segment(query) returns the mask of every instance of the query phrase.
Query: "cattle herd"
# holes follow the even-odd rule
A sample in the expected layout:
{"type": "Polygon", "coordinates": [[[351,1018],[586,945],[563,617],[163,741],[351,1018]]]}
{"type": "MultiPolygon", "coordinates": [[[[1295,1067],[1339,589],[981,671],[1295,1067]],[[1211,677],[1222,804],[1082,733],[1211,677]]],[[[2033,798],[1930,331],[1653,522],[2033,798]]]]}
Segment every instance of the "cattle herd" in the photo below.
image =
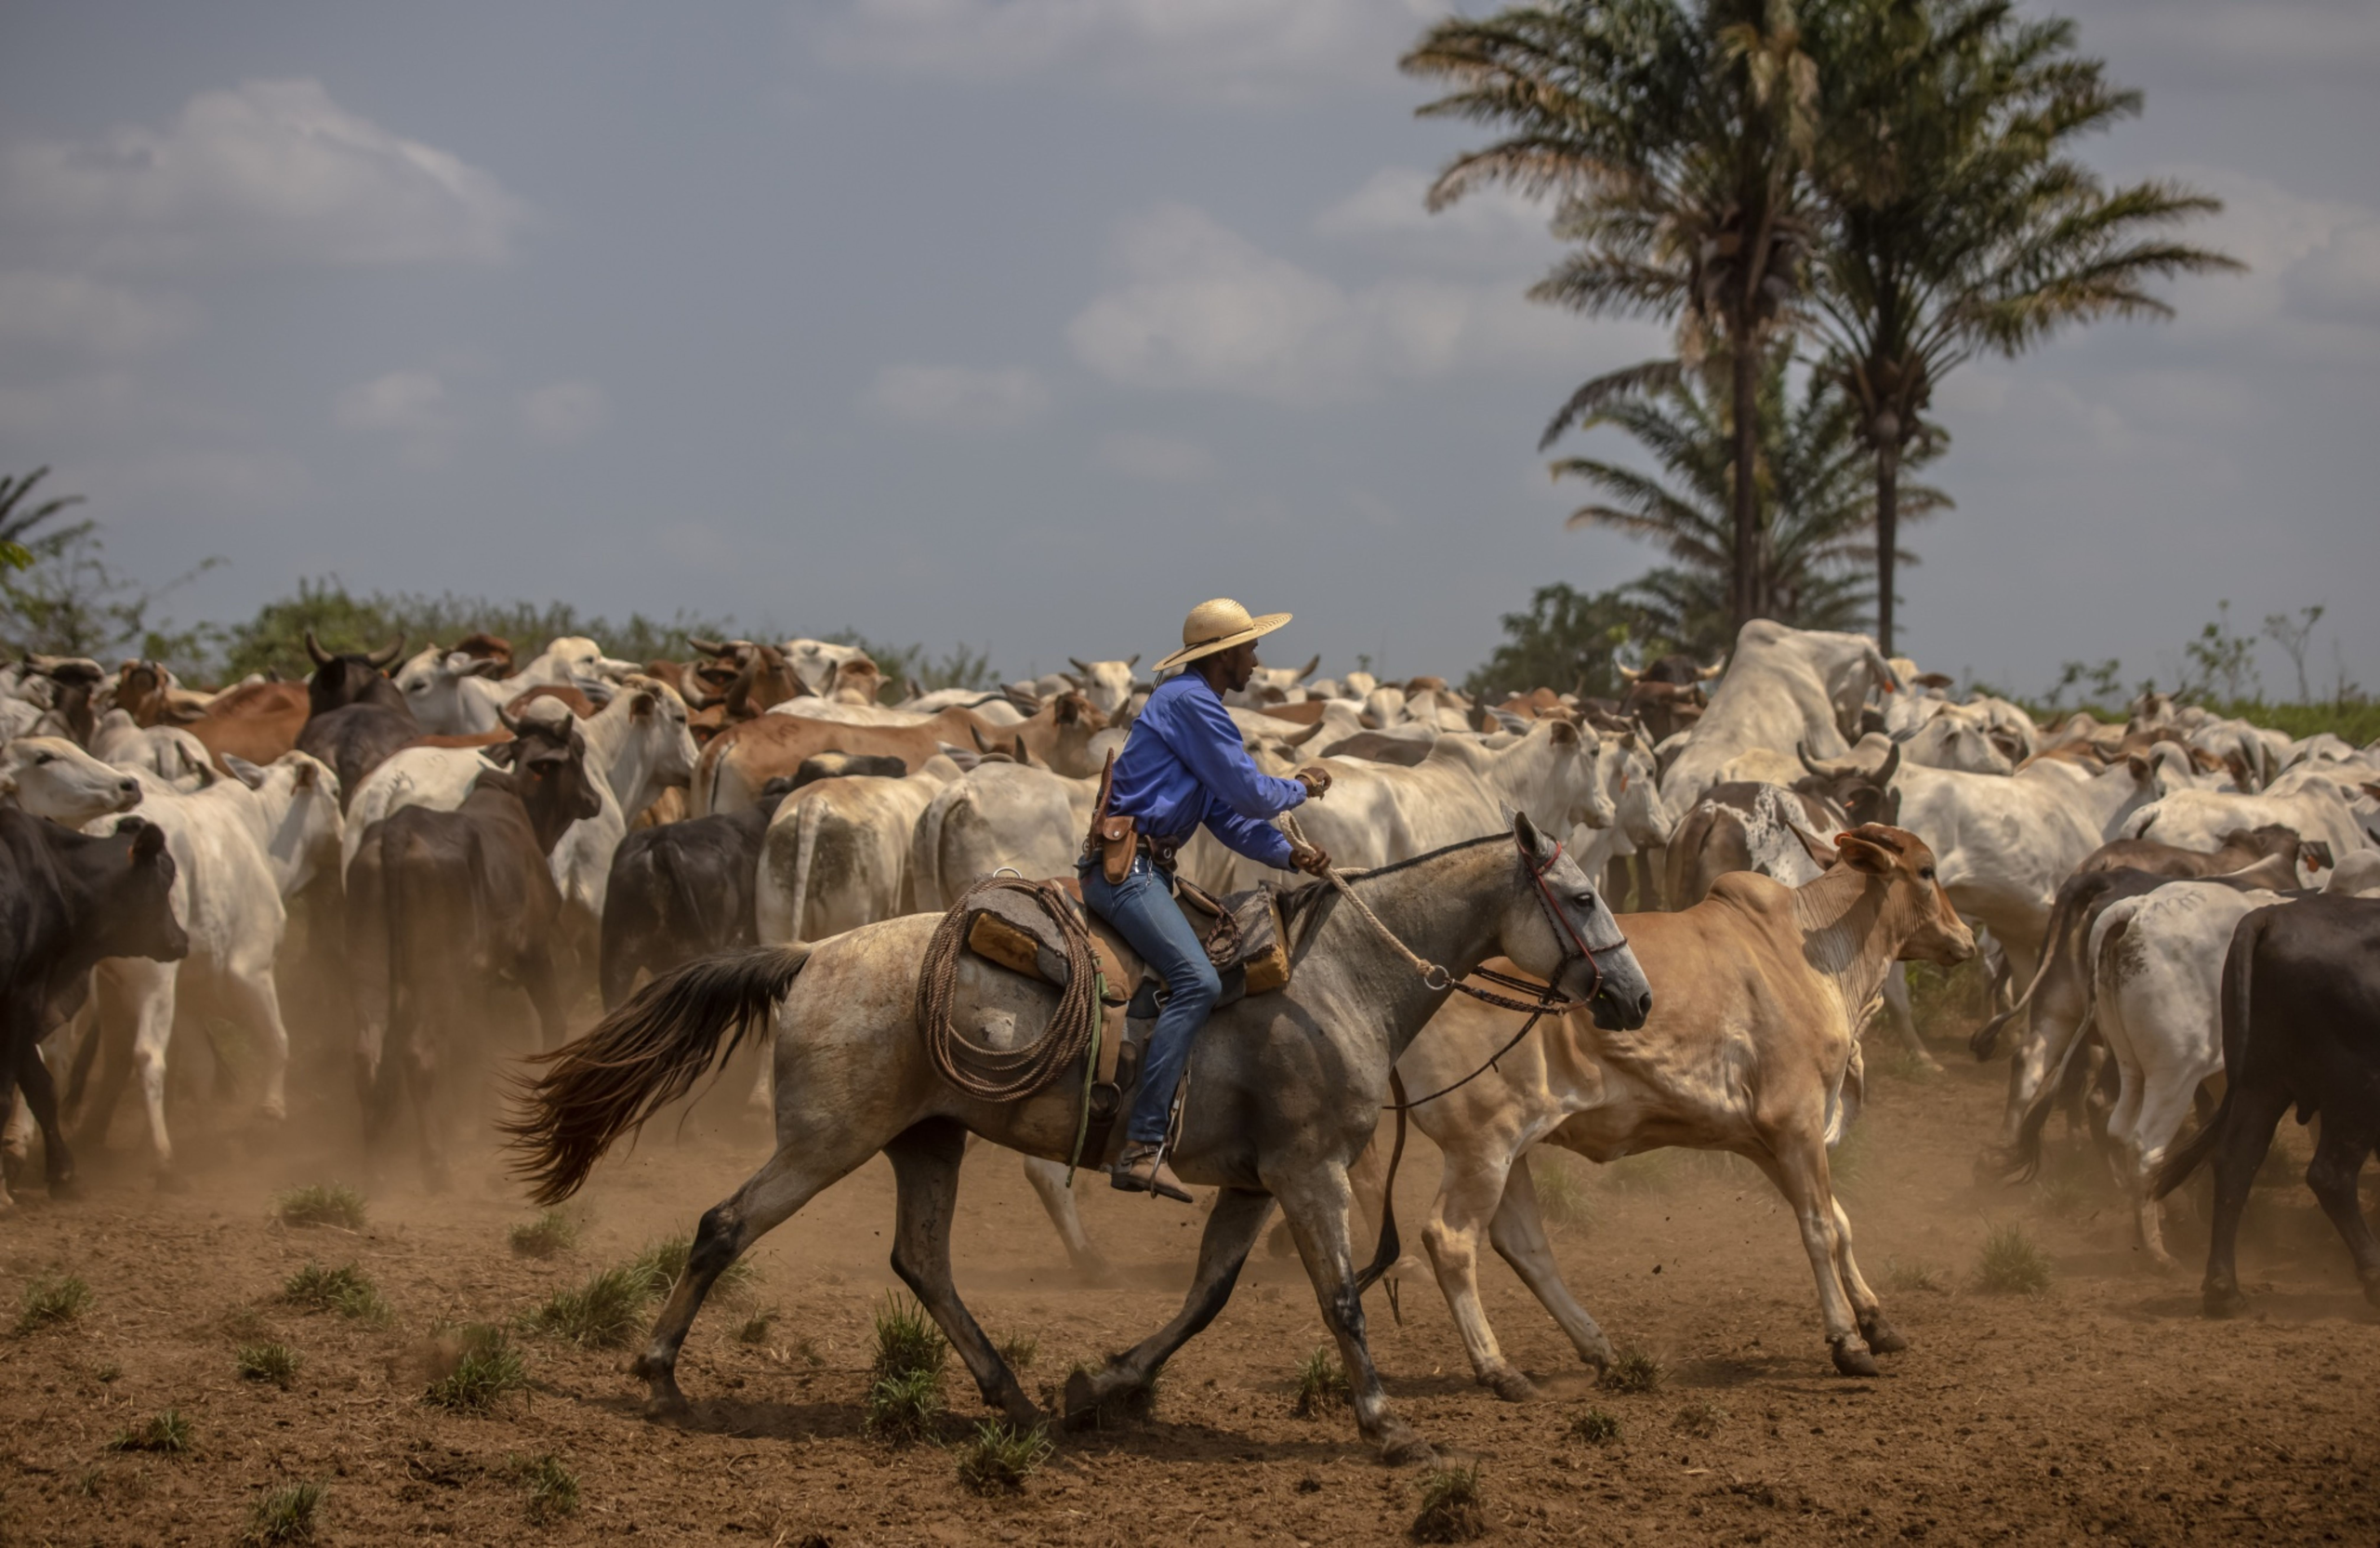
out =
{"type": "MultiPolygon", "coordinates": [[[[1923,1061],[1901,964],[1985,959],[1996,1001],[1972,1049],[2009,1060],[2006,1108],[1978,1171],[2026,1176],[2053,1114],[2090,1127],[2127,1191],[2142,1251],[2168,1266],[2160,1200],[2206,1162],[2215,1177],[2207,1311],[2241,1305],[2232,1246],[2249,1185],[2283,1113],[2321,1117],[2310,1184],[2380,1304],[2380,1256],[2356,1192],[2380,1118],[2380,748],[2288,735],[2148,694],[2120,724],[2079,713],[2055,724],[1880,654],[1868,639],[1756,621],[1721,661],[1656,660],[1610,700],[1544,689],[1488,703],[1431,679],[1263,668],[1230,707],[1254,759],[1276,774],[1320,759],[1335,782],[1297,821],[1354,878],[1514,833],[1535,875],[1575,875],[1588,929],[1608,901],[1650,1002],[1569,1009],[1510,1049],[1511,1013],[1439,993],[1388,1053],[1408,1090],[1461,1089],[1412,1110],[1446,1165],[1421,1238],[1480,1382],[1508,1397],[1530,1387],[1501,1353],[1474,1281],[1483,1239],[1511,1263],[1586,1360],[1605,1366],[1613,1351],[1552,1263],[1527,1155],[1552,1144],[1603,1161],[1669,1144],[1749,1158],[1785,1199],[1808,1254],[1834,1365],[1860,1374],[1903,1345],[1858,1265],[1827,1158],[1862,1104],[1864,1024],[1923,1061]]],[[[176,1186],[168,1061],[236,1026],[249,1078],[218,1093],[283,1118],[292,1066],[281,996],[305,997],[301,1029],[339,1052],[299,1067],[350,1071],[366,1171],[447,1183],[451,1131],[485,1127],[494,1051],[531,1019],[546,1051],[688,963],[829,939],[947,908],[982,878],[1067,874],[1092,812],[1099,771],[1148,692],[1133,655],[994,690],[896,691],[862,650],[812,640],[694,642],[692,661],[620,662],[586,638],[559,638],[525,664],[498,638],[335,655],[309,637],[311,678],[194,690],[154,663],[33,657],[0,669],[0,950],[8,1184],[65,1195],[136,1078],[157,1184],[176,1186]]],[[[1049,1145],[1018,1130],[1012,1142],[1078,1264],[1097,1258],[1049,1145]]],[[[1293,882],[1201,837],[1182,851],[1183,874],[1217,894],[1293,882]]],[[[1377,1217],[1388,1144],[1361,1145],[1311,1160],[1377,1217]]],[[[1259,1159],[1316,1278],[1327,1236],[1259,1159]]],[[[957,1343],[990,1397],[1014,1389],[996,1354],[957,1343]]],[[[1375,1440],[1401,1434],[1359,1391],[1358,1420],[1375,1440]]],[[[1523,962],[1533,947],[1509,929],[1480,950],[1523,962]]],[[[1361,1368],[1360,1313],[1331,1324],[1361,1368]]],[[[767,1059],[750,1100],[777,1103],[767,1059]]]]}

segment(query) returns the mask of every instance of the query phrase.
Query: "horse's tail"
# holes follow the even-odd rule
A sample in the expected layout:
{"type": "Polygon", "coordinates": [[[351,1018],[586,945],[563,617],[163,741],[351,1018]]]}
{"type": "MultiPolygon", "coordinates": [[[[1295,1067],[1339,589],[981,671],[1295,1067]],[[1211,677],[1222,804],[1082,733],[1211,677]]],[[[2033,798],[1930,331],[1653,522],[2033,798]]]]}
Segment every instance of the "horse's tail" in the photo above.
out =
{"type": "Polygon", "coordinates": [[[2219,995],[2227,1082],[2216,1110],[2186,1144],[2168,1153],[2145,1179],[2149,1199],[2162,1199],[2188,1178],[2212,1154],[2225,1127],[2228,1115],[2240,1090],[2252,999],[2253,959],[2268,908],[2250,912],[2237,925],[2222,974],[2219,995]]]}
{"type": "Polygon", "coordinates": [[[500,1125],[522,1158],[514,1170],[529,1181],[535,1202],[554,1205],[574,1195],[606,1149],[665,1105],[686,1094],[704,1073],[734,1052],[758,1022],[764,1022],[806,962],[811,948],[798,944],[715,956],[688,963],[653,980],[582,1038],[530,1059],[549,1067],[515,1090],[512,1114],[500,1125]]]}

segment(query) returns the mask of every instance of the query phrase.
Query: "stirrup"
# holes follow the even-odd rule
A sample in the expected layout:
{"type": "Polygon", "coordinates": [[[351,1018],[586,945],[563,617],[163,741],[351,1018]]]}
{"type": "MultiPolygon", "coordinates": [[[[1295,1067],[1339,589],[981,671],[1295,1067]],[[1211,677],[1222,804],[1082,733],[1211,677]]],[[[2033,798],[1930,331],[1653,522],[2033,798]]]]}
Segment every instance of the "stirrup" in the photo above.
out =
{"type": "Polygon", "coordinates": [[[1166,1164],[1166,1151],[1162,1144],[1129,1144],[1111,1170],[1111,1185],[1120,1191],[1147,1193],[1186,1203],[1195,1202],[1193,1197],[1173,1179],[1166,1164]]]}

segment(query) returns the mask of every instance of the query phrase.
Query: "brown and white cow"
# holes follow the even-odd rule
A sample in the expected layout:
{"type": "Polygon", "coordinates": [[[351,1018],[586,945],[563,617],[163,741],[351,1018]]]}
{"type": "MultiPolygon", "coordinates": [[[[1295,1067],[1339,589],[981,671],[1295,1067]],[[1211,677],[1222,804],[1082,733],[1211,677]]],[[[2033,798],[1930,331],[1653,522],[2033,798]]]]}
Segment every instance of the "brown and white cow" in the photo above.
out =
{"type": "MultiPolygon", "coordinates": [[[[1759,1166],[1792,1208],[1816,1280],[1822,1318],[1836,1367],[1848,1375],[1876,1375],[1873,1354],[1905,1348],[1853,1261],[1849,1223],[1831,1188],[1827,1152],[1845,1132],[1860,1104],[1862,1076],[1856,1034],[1894,960],[1964,961],[1976,944],[1936,880],[1933,853],[1909,831],[1871,824],[1837,838],[1837,864],[1798,890],[1747,872],[1721,877],[1705,901],[1681,913],[1623,915],[1621,924],[1657,994],[1651,1018],[1635,1031],[1605,1031],[1582,1012],[1545,1020],[1532,1036],[1497,1058],[1514,1028],[1513,1013],[1453,998],[1397,1064],[1407,1090],[1422,1094],[1478,1077],[1413,1109],[1413,1119],[1443,1152],[1445,1174],[1422,1238],[1480,1382],[1510,1399],[1528,1395],[1529,1382],[1505,1360],[1481,1306],[1474,1275],[1483,1236],[1512,1264],[1592,1365],[1606,1367],[1614,1356],[1602,1331],[1564,1285],[1547,1243],[1524,1154],[1536,1144],[1555,1144],[1602,1163],[1664,1145],[1732,1151],[1759,1166]]],[[[1367,1192],[1376,1199],[1384,1145],[1375,1144],[1365,1161],[1367,1192]]]]}

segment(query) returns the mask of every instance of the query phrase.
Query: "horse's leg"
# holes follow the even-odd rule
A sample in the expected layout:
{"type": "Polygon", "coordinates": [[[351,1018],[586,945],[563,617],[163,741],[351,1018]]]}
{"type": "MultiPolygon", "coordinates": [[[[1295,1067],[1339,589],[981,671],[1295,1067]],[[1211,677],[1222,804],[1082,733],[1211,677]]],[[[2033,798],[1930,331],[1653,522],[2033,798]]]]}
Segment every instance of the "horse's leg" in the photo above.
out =
{"type": "Polygon", "coordinates": [[[1366,1319],[1356,1288],[1348,1232],[1350,1189],[1343,1169],[1324,1164],[1281,1177],[1276,1188],[1298,1244],[1326,1324],[1336,1339],[1350,1385],[1359,1433],[1381,1449],[1382,1460],[1393,1465],[1433,1462],[1435,1453],[1410,1426],[1392,1412],[1366,1340],[1366,1319]]]}
{"type": "Polygon", "coordinates": [[[1088,1281],[1105,1281],[1110,1276],[1110,1266],[1089,1237],[1081,1221],[1076,1200],[1067,1181],[1068,1169],[1063,1164],[1028,1156],[1023,1158],[1024,1172],[1062,1240],[1075,1271],[1088,1281]]]}
{"type": "Polygon", "coordinates": [[[1815,1278],[1824,1330],[1837,1369],[1845,1375],[1871,1377],[1881,1373],[1858,1328],[1859,1320],[1838,1267],[1836,1237],[1841,1215],[1832,1197],[1824,1145],[1816,1133],[1785,1132],[1767,1135],[1768,1150],[1749,1153],[1792,1209],[1815,1278]]]}
{"type": "Polygon", "coordinates": [[[968,1131],[954,1119],[931,1118],[913,1126],[884,1146],[894,1170],[898,1193],[895,1242],[891,1265],[932,1315],[975,1379],[985,1404],[1001,1409],[1012,1425],[1020,1428],[1038,1422],[1040,1414],[959,1296],[950,1271],[949,1239],[968,1131]]]}
{"type": "Polygon", "coordinates": [[[1260,1232],[1274,1199],[1262,1190],[1225,1187],[1220,1190],[1204,1232],[1194,1281],[1180,1311],[1170,1322],[1130,1351],[1113,1357],[1097,1372],[1078,1370],[1067,1379],[1063,1402],[1067,1426],[1081,1427],[1095,1422],[1101,1407],[1117,1396],[1146,1390],[1165,1360],[1209,1324],[1227,1302],[1240,1270],[1260,1232]]]}
{"type": "Polygon", "coordinates": [[[679,1351],[699,1308],[718,1277],[758,1240],[822,1191],[861,1165],[878,1147],[850,1135],[814,1132],[801,1135],[800,1154],[790,1146],[779,1149],[733,1195],[702,1215],[688,1256],[687,1266],[664,1303],[642,1353],[630,1361],[627,1371],[648,1382],[647,1417],[663,1418],[683,1414],[688,1405],[673,1375],[679,1351]]]}
{"type": "Polygon", "coordinates": [[[1509,1153],[1510,1136],[1492,1128],[1451,1136],[1444,1151],[1444,1170],[1440,1187],[1421,1237],[1478,1382],[1507,1401],[1522,1401],[1535,1395],[1527,1377],[1509,1365],[1480,1303],[1476,1276],[1478,1249],[1505,1195],[1509,1177],[1525,1174],[1527,1167],[1509,1153]]]}
{"type": "Polygon", "coordinates": [[[1488,1226],[1491,1244],[1569,1337],[1581,1358],[1600,1372],[1608,1369],[1617,1357],[1600,1326],[1571,1294],[1555,1264],[1534,1190],[1533,1176],[1527,1156],[1511,1169],[1501,1202],[1488,1226]]]}

